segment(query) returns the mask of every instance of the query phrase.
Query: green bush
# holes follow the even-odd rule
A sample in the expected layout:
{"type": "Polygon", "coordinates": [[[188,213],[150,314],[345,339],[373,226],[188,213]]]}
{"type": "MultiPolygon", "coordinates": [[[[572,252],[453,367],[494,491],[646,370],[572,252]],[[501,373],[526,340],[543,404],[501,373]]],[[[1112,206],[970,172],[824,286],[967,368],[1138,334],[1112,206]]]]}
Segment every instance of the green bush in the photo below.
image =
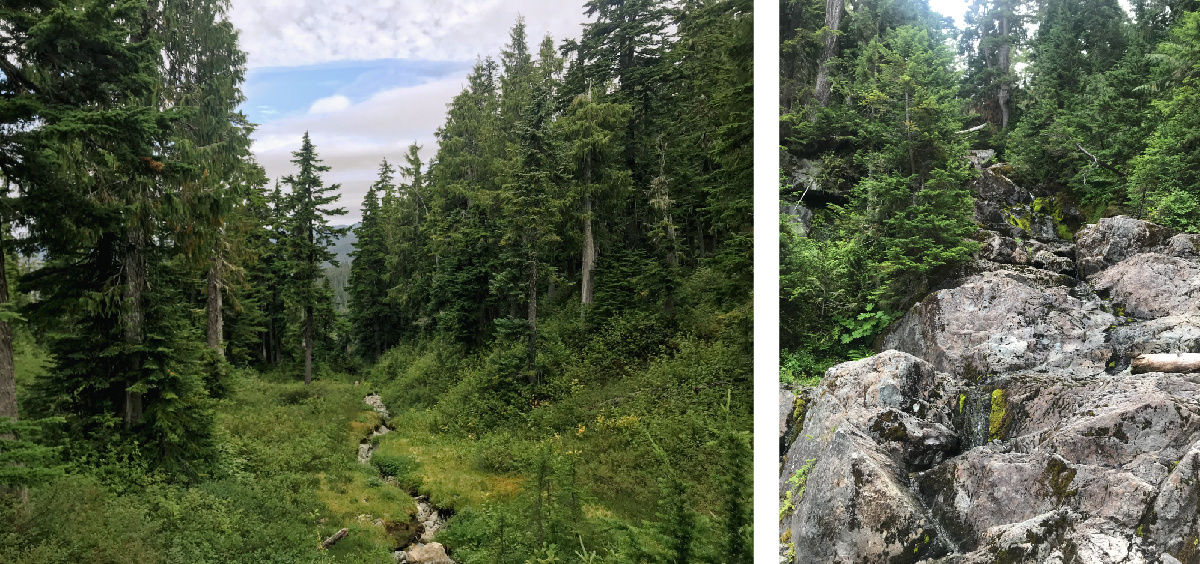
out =
{"type": "Polygon", "coordinates": [[[504,474],[514,472],[521,469],[527,465],[529,454],[527,445],[518,439],[507,429],[486,434],[475,444],[474,461],[477,467],[483,470],[504,474]]]}
{"type": "Polygon", "coordinates": [[[390,455],[380,452],[375,452],[371,457],[371,462],[379,471],[382,476],[395,478],[398,486],[407,491],[411,492],[420,491],[424,482],[416,472],[419,468],[419,464],[413,457],[406,455],[390,455]]]}

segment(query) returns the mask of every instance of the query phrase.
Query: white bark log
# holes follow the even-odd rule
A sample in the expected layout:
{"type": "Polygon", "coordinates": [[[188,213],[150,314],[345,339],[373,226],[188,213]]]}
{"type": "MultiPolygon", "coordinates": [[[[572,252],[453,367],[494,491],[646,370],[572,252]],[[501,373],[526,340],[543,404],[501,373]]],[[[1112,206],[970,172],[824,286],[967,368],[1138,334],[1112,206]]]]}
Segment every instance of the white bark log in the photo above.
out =
{"type": "Polygon", "coordinates": [[[1131,373],[1138,374],[1153,372],[1172,373],[1193,373],[1200,372],[1200,353],[1167,353],[1165,354],[1144,354],[1137,357],[1131,362],[1131,373]]]}

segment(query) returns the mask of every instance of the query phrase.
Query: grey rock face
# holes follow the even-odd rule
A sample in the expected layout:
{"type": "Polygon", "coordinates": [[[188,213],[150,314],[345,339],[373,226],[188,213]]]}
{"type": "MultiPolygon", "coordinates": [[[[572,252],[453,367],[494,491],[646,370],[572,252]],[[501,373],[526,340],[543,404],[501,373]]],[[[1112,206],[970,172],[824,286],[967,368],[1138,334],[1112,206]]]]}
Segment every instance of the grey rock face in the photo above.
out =
{"type": "Polygon", "coordinates": [[[1079,232],[1078,262],[1086,283],[1047,270],[1051,256],[1070,260],[1068,249],[1040,248],[1023,254],[1015,238],[1000,232],[988,236],[978,264],[916,305],[880,339],[884,353],[832,368],[812,394],[796,440],[789,445],[780,482],[781,497],[793,496],[791,509],[782,518],[779,530],[795,551],[795,562],[1052,563],[1200,563],[1200,374],[1130,374],[1129,359],[1144,353],[1200,352],[1200,235],[1174,235],[1160,226],[1128,218],[1111,218],[1079,232]],[[789,478],[808,473],[802,497],[789,478]]]}
{"type": "Polygon", "coordinates": [[[780,214],[788,217],[789,226],[797,236],[805,237],[811,229],[813,214],[811,210],[800,204],[792,204],[780,202],[780,214]]]}
{"type": "Polygon", "coordinates": [[[795,508],[781,523],[781,533],[794,547],[797,562],[838,562],[861,558],[876,562],[911,554],[939,556],[950,551],[939,541],[937,528],[907,484],[909,467],[927,466],[957,447],[957,437],[950,429],[950,414],[956,394],[947,375],[935,372],[930,364],[907,354],[889,351],[871,358],[833,367],[815,393],[799,435],[788,450],[780,483],[782,497],[799,497],[795,477],[807,474],[807,485],[795,508]]]}
{"type": "MultiPolygon", "coordinates": [[[[1109,340],[1114,352],[1115,357],[1126,361],[1142,354],[1200,352],[1200,316],[1189,315],[1168,316],[1146,321],[1130,323],[1118,326],[1111,331],[1109,340]]],[[[1121,366],[1114,368],[1125,368],[1121,366]]]]}
{"type": "Polygon", "coordinates": [[[1030,266],[1058,274],[1071,274],[1075,273],[1074,252],[1074,245],[1064,241],[1047,243],[1035,240],[1019,240],[994,231],[986,231],[976,258],[986,261],[1009,265],[1030,266]]]}
{"type": "Polygon", "coordinates": [[[1168,240],[1165,251],[1168,255],[1180,258],[1184,258],[1193,259],[1200,258],[1200,235],[1196,234],[1184,233],[1175,236],[1168,240]]]}
{"type": "Polygon", "coordinates": [[[448,557],[443,546],[438,542],[420,545],[407,551],[407,562],[410,564],[454,564],[454,561],[448,557]]]}
{"type": "Polygon", "coordinates": [[[1076,234],[1077,260],[1081,276],[1088,278],[1105,269],[1138,254],[1154,251],[1169,241],[1174,233],[1167,228],[1148,222],[1123,216],[1102,219],[1096,224],[1086,226],[1076,234]]]}
{"type": "Polygon", "coordinates": [[[1173,315],[1200,314],[1200,264],[1193,260],[1187,260],[1155,253],[1144,253],[1132,256],[1113,266],[1093,275],[1092,284],[1097,292],[1110,297],[1113,304],[1123,309],[1127,315],[1141,319],[1152,319],[1173,315]]]}
{"type": "Polygon", "coordinates": [[[1102,372],[1113,351],[1105,338],[1106,332],[1117,320],[1096,296],[1077,296],[1070,287],[1053,285],[1045,280],[1006,269],[969,276],[956,287],[935,292],[911,309],[883,338],[882,347],[911,353],[926,359],[938,370],[960,375],[1005,372],[1036,368],[1059,369],[1088,373],[1102,372]]]}
{"type": "Polygon", "coordinates": [[[792,423],[790,420],[795,406],[796,398],[795,394],[789,389],[785,388],[781,388],[780,392],[779,409],[779,437],[782,441],[787,435],[792,423]]]}

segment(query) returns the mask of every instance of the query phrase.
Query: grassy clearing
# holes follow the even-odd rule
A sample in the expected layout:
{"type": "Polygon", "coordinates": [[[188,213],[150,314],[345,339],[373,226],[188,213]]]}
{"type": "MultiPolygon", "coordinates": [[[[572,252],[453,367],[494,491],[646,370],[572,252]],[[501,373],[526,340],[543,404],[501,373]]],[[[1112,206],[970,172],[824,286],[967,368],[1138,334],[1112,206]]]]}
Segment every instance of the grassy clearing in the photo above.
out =
{"type": "MultiPolygon", "coordinates": [[[[172,483],[117,453],[99,453],[89,461],[72,461],[65,475],[30,490],[28,503],[10,499],[0,503],[0,562],[31,564],[67,562],[156,564],[161,563],[394,563],[391,553],[398,542],[387,525],[409,521],[416,507],[407,493],[380,481],[373,468],[356,462],[357,445],[380,420],[361,400],[366,390],[334,376],[308,386],[239,370],[228,398],[216,402],[219,457],[212,471],[191,484],[172,483]],[[328,551],[319,551],[316,544],[342,527],[350,528],[350,535],[328,551]]],[[[44,365],[30,349],[18,364],[22,383],[44,365]]]]}
{"type": "Polygon", "coordinates": [[[739,504],[749,499],[748,447],[737,451],[730,444],[748,440],[751,417],[749,344],[727,336],[739,327],[730,316],[714,316],[687,326],[700,329],[683,333],[659,316],[636,313],[613,318],[601,326],[583,326],[577,311],[547,317],[538,354],[539,373],[532,381],[525,370],[528,349],[520,339],[498,338],[488,346],[471,350],[443,339],[406,344],[390,350],[366,376],[394,415],[375,455],[388,460],[402,482],[413,484],[436,504],[457,511],[438,538],[460,563],[587,562],[668,562],[690,549],[689,562],[721,561],[718,548],[734,533],[726,514],[733,494],[739,504]],[[585,548],[598,550],[598,560],[587,557],[585,548]],[[745,459],[731,465],[730,456],[745,459]]]}
{"type": "Polygon", "coordinates": [[[381,437],[375,456],[408,456],[418,463],[410,475],[420,481],[420,492],[429,496],[432,504],[445,508],[458,509],[468,506],[478,506],[489,502],[510,500],[520,492],[522,480],[519,476],[498,474],[481,469],[474,462],[475,446],[473,441],[444,434],[437,434],[430,431],[435,416],[430,410],[406,409],[392,416],[389,427],[394,431],[381,437]]]}
{"type": "Polygon", "coordinates": [[[248,453],[247,464],[258,472],[292,473],[313,476],[313,497],[322,506],[312,520],[322,539],[343,527],[351,528],[350,535],[331,549],[329,555],[357,562],[390,557],[391,551],[407,539],[397,539],[387,532],[390,526],[410,521],[415,513],[415,504],[407,493],[383,482],[372,467],[357,463],[357,447],[383,420],[361,401],[367,390],[340,379],[320,380],[308,386],[298,383],[275,383],[260,379],[244,381],[232,401],[223,407],[219,421],[222,427],[230,431],[232,442],[248,453]]]}

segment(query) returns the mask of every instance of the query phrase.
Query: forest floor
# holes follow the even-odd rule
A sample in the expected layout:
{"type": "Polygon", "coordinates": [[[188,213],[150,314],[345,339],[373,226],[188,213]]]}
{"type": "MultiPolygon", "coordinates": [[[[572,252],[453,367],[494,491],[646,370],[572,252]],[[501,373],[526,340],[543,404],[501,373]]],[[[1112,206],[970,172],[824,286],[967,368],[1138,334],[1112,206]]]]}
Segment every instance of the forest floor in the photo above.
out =
{"type": "MultiPolygon", "coordinates": [[[[394,348],[377,365],[353,373],[322,366],[311,385],[300,383],[294,369],[231,368],[224,396],[215,400],[214,455],[191,480],[165,474],[118,446],[67,458],[63,474],[30,488],[28,501],[1,501],[0,562],[34,564],[79,561],[116,564],[197,563],[396,563],[396,551],[418,543],[441,542],[455,561],[518,564],[530,560],[588,561],[600,553],[611,562],[668,561],[667,525],[682,522],[707,561],[717,558],[722,497],[714,479],[731,459],[721,442],[722,428],[749,424],[747,363],[742,349],[692,336],[668,338],[641,323],[629,322],[582,351],[566,347],[550,349],[555,369],[539,389],[554,398],[533,400],[512,391],[501,370],[526,351],[503,343],[474,354],[440,343],[394,348]],[[667,505],[664,475],[684,476],[695,486],[667,505]],[[327,551],[317,546],[343,529],[348,533],[327,551]],[[670,507],[685,511],[683,521],[668,519],[670,507]]],[[[17,333],[18,396],[28,400],[37,376],[50,368],[47,355],[26,333],[17,333]]]]}
{"type": "MultiPolygon", "coordinates": [[[[433,507],[477,508],[487,503],[510,501],[520,492],[522,478],[514,474],[503,475],[482,470],[472,463],[473,440],[431,432],[430,410],[405,409],[385,419],[363,400],[372,390],[342,373],[315,382],[309,388],[297,383],[279,383],[257,378],[243,380],[234,396],[222,402],[220,424],[239,441],[269,442],[281,457],[320,442],[339,443],[339,452],[328,459],[323,470],[315,474],[320,483],[311,493],[323,508],[311,521],[314,539],[330,537],[345,527],[350,533],[327,551],[335,560],[360,562],[393,561],[393,551],[409,547],[421,539],[419,507],[414,495],[424,496],[433,507]],[[371,444],[367,462],[360,459],[361,444],[371,444]],[[337,428],[342,430],[340,441],[335,437],[337,428]]],[[[442,510],[440,528],[449,512],[442,510]]],[[[424,541],[437,541],[426,534],[424,541]]]]}

